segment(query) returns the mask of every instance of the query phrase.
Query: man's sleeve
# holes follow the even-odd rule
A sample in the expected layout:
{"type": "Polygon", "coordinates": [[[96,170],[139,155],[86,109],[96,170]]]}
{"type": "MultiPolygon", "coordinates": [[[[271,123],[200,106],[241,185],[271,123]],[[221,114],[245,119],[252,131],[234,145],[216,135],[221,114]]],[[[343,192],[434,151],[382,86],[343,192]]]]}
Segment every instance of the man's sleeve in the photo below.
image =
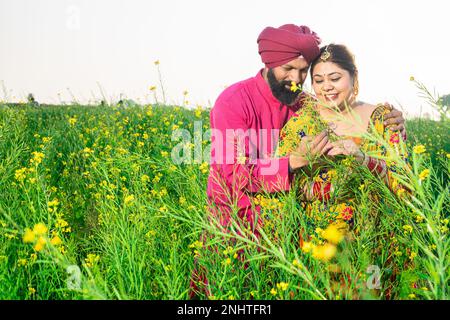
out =
{"type": "MultiPolygon", "coordinates": [[[[228,185],[234,186],[235,191],[257,192],[263,190],[269,192],[276,192],[289,190],[293,175],[289,173],[289,156],[277,158],[264,157],[264,148],[267,144],[262,143],[264,139],[270,139],[270,138],[259,136],[254,129],[250,128],[245,110],[245,106],[231,106],[226,103],[217,102],[211,113],[212,142],[211,146],[212,150],[212,164],[219,167],[222,174],[228,185]]],[[[269,127],[266,132],[271,135],[272,133],[269,127]]]]}

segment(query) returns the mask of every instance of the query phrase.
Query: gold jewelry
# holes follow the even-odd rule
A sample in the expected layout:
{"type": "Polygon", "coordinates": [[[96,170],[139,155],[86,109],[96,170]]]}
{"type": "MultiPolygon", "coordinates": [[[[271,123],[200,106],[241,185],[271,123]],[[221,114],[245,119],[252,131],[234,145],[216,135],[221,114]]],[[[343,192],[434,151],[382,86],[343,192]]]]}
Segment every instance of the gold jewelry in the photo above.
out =
{"type": "Polygon", "coordinates": [[[359,85],[358,76],[358,72],[356,69],[354,76],[353,93],[356,99],[357,94],[358,96],[359,90],[359,85]]]}
{"type": "Polygon", "coordinates": [[[320,58],[323,62],[325,62],[330,58],[331,54],[328,50],[328,46],[327,46],[322,54],[320,58]]]}

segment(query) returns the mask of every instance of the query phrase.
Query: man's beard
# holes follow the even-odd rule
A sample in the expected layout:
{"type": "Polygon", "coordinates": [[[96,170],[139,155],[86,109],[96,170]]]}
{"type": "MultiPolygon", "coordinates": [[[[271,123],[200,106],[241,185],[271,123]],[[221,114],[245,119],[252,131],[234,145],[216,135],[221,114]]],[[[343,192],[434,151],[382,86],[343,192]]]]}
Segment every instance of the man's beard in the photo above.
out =
{"type": "Polygon", "coordinates": [[[294,103],[301,92],[301,89],[294,92],[290,89],[291,83],[290,81],[277,81],[277,80],[274,74],[273,69],[269,69],[267,73],[268,82],[273,95],[277,99],[284,105],[291,105],[294,103]],[[285,88],[287,84],[290,88],[285,88]]]}

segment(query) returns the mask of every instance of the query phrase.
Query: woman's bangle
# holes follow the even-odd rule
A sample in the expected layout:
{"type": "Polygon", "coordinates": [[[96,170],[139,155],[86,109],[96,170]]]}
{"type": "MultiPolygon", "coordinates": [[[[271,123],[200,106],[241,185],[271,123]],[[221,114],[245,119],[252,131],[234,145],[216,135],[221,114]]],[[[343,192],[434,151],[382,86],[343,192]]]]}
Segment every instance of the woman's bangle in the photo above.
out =
{"type": "Polygon", "coordinates": [[[357,150],[360,152],[356,155],[355,156],[356,160],[362,165],[366,162],[366,158],[367,158],[365,153],[360,150],[357,150]]]}
{"type": "Polygon", "coordinates": [[[363,158],[362,165],[367,167],[369,162],[369,157],[365,154],[367,153],[362,152],[363,156],[363,158]]]}

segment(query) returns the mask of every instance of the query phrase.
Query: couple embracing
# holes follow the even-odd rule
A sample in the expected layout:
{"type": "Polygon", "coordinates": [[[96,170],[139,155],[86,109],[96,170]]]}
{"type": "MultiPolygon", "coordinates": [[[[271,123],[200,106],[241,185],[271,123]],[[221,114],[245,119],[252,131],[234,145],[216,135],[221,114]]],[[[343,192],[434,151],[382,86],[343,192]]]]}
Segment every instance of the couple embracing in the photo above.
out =
{"type": "MultiPolygon", "coordinates": [[[[405,120],[400,112],[387,103],[371,104],[357,100],[359,88],[358,71],[353,55],[345,45],[331,44],[320,47],[321,39],[309,27],[287,24],[278,28],[268,27],[261,32],[257,40],[259,52],[264,66],[255,76],[228,87],[220,95],[211,111],[210,120],[212,133],[210,174],[208,180],[207,193],[210,206],[209,217],[226,230],[231,225],[237,211],[238,219],[245,224],[258,236],[260,228],[264,228],[259,198],[261,194],[275,194],[293,189],[306,214],[319,228],[324,221],[341,229],[348,229],[352,226],[358,207],[348,191],[352,172],[363,167],[397,194],[405,191],[395,177],[395,163],[384,160],[392,151],[401,152],[395,145],[406,139],[405,120]],[[340,208],[333,217],[321,218],[320,213],[333,207],[340,208]],[[309,72],[313,94],[302,90],[309,72]],[[332,163],[344,163],[344,171],[336,171],[332,163]],[[377,139],[370,139],[369,135],[375,135],[377,139]],[[395,148],[386,148],[386,144],[391,145],[395,148]]],[[[208,283],[207,277],[202,270],[191,285],[208,283]]],[[[305,246],[308,240],[301,239],[300,246],[305,246]]]]}
{"type": "Polygon", "coordinates": [[[365,166],[397,192],[401,187],[392,176],[393,168],[384,160],[371,156],[375,151],[386,152],[383,143],[377,144],[363,136],[374,130],[389,144],[407,138],[402,113],[388,104],[371,104],[356,100],[359,91],[358,70],[351,52],[343,45],[331,44],[320,47],[321,39],[307,27],[288,24],[278,28],[268,27],[261,32],[257,40],[259,52],[265,67],[253,77],[230,86],[218,97],[212,110],[210,120],[213,134],[211,146],[211,166],[207,189],[208,198],[211,205],[211,213],[224,227],[229,223],[231,204],[237,206],[241,218],[249,222],[252,228],[257,228],[253,224],[260,209],[253,204],[254,195],[263,190],[270,193],[290,191],[296,176],[311,167],[315,167],[314,176],[301,182],[300,198],[307,200],[317,199],[327,201],[337,185],[346,184],[341,178],[328,176],[324,160],[351,158],[354,166],[365,166]],[[309,72],[314,96],[301,90],[305,82],[309,72]]]}

